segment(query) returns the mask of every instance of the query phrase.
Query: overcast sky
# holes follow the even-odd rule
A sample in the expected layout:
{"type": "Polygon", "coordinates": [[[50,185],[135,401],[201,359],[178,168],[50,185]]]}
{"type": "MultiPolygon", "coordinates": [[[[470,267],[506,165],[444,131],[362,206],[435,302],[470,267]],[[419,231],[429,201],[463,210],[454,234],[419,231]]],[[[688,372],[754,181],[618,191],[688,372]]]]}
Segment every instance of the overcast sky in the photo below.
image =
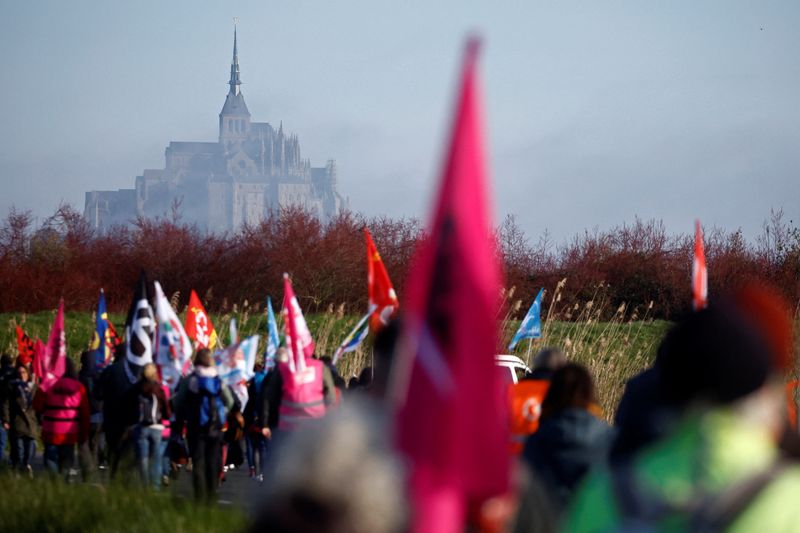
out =
{"type": "Polygon", "coordinates": [[[13,205],[46,215],[63,199],[82,209],[86,190],[130,188],[144,168],[163,168],[168,141],[216,141],[219,114],[228,86],[233,16],[239,16],[239,51],[244,95],[254,121],[278,122],[299,135],[304,156],[320,167],[329,157],[338,160],[340,191],[357,211],[374,214],[426,216],[440,164],[462,46],[467,32],[477,30],[485,40],[482,68],[496,219],[514,212],[533,241],[547,227],[558,241],[587,228],[607,228],[639,217],[663,219],[670,231],[691,231],[694,218],[754,237],[771,208],[783,208],[788,218],[800,223],[800,4],[796,2],[671,1],[667,2],[524,2],[406,1],[231,1],[200,8],[195,1],[81,2],[5,2],[0,11],[0,109],[4,121],[0,133],[0,215],[13,205]]]}

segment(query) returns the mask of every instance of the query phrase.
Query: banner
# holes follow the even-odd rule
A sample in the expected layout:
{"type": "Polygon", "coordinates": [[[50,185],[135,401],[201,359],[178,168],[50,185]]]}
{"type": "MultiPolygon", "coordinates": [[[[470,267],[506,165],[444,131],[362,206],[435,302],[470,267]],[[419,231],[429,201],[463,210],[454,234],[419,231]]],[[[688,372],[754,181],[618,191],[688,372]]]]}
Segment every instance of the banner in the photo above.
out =
{"type": "Polygon", "coordinates": [[[170,388],[174,391],[181,377],[186,375],[192,370],[192,344],[181,323],[175,311],[166,297],[158,281],[155,282],[156,302],[157,340],[156,363],[161,371],[162,383],[170,388]]]}

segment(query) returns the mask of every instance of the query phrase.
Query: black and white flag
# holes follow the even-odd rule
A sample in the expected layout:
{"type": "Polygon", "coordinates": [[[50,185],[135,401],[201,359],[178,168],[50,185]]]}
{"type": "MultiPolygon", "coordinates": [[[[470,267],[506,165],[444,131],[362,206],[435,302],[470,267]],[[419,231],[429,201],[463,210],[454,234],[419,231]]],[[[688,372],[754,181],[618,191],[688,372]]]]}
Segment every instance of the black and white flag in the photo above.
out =
{"type": "Polygon", "coordinates": [[[126,322],[126,359],[130,364],[141,366],[153,362],[153,353],[155,338],[155,325],[154,314],[150,302],[149,286],[144,271],[142,271],[136,287],[126,322]]]}

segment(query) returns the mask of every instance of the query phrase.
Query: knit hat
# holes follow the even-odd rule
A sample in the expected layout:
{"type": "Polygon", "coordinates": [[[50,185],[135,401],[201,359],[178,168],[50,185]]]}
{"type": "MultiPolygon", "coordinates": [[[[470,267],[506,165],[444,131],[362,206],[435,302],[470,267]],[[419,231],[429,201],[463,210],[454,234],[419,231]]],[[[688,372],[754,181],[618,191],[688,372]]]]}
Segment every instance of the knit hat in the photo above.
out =
{"type": "Polygon", "coordinates": [[[768,285],[751,283],[736,291],[733,296],[734,303],[742,313],[754,326],[759,334],[769,347],[773,363],[779,371],[788,371],[792,364],[794,353],[791,312],[788,302],[778,291],[768,285]]]}
{"type": "Polygon", "coordinates": [[[679,406],[700,400],[718,404],[730,403],[753,392],[762,386],[776,369],[769,347],[755,324],[744,315],[732,301],[718,300],[718,304],[690,314],[667,333],[659,349],[660,383],[663,396],[667,402],[679,406]]]}

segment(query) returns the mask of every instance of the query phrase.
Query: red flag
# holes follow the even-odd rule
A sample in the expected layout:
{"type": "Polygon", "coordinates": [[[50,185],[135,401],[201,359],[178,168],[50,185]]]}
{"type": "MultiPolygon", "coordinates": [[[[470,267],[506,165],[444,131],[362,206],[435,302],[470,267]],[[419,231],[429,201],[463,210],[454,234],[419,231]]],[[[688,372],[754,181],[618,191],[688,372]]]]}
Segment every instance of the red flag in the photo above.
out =
{"type": "Polygon", "coordinates": [[[395,313],[399,306],[396,294],[380,255],[368,229],[364,228],[364,232],[366,241],[367,257],[368,296],[369,308],[372,312],[370,319],[370,330],[376,331],[386,324],[391,317],[395,313]]]}
{"type": "Polygon", "coordinates": [[[67,355],[64,322],[64,302],[62,297],[59,303],[58,309],[55,320],[51,329],[47,345],[45,346],[44,355],[42,359],[42,369],[43,373],[41,387],[44,391],[53,383],[64,374],[66,367],[66,359],[67,355]]]}
{"type": "Polygon", "coordinates": [[[312,357],[315,345],[292,287],[291,281],[288,274],[284,273],[284,291],[283,312],[285,316],[285,330],[286,346],[289,353],[289,366],[292,372],[304,372],[306,368],[305,359],[312,357]]]}
{"type": "Polygon", "coordinates": [[[185,325],[185,331],[188,336],[195,341],[197,349],[204,348],[208,348],[213,350],[217,343],[217,334],[196,292],[193,289],[190,294],[189,308],[187,313],[185,325]]]}
{"type": "Polygon", "coordinates": [[[487,182],[485,174],[476,61],[479,43],[473,39],[467,44],[460,89],[446,162],[427,239],[417,248],[406,288],[406,315],[398,353],[398,372],[393,376],[392,399],[398,409],[396,421],[398,445],[411,464],[410,496],[413,507],[412,532],[462,532],[468,510],[509,489],[510,459],[507,450],[508,429],[504,392],[493,362],[498,344],[497,315],[501,276],[492,235],[487,182]]]}
{"type": "Polygon", "coordinates": [[[44,361],[46,348],[43,342],[38,337],[34,344],[33,367],[33,372],[40,382],[45,378],[45,366],[44,361]]]}
{"type": "Polygon", "coordinates": [[[707,305],[708,279],[704,249],[702,228],[699,220],[697,219],[695,229],[695,239],[693,263],[692,275],[693,307],[695,311],[705,308],[707,305]]]}
{"type": "Polygon", "coordinates": [[[34,344],[33,342],[22,329],[18,324],[16,330],[18,349],[18,361],[27,366],[33,361],[34,353],[34,344]]]}

